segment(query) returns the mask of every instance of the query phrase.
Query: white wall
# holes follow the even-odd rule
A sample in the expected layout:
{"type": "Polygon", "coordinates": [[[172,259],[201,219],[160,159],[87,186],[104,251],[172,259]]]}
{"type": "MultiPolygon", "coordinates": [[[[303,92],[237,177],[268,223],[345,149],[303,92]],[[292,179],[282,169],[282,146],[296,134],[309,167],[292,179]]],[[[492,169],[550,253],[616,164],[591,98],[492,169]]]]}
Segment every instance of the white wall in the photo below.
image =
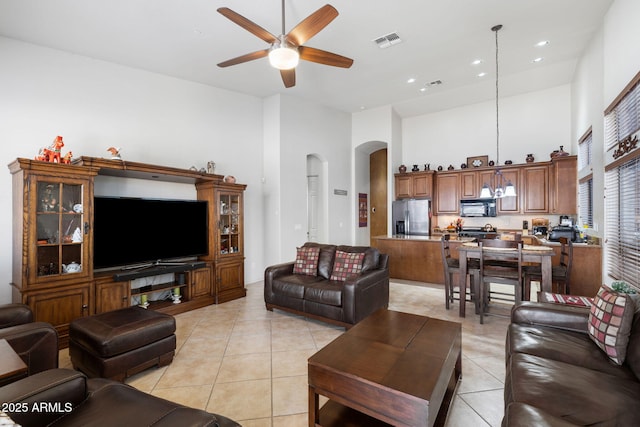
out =
{"type": "Polygon", "coordinates": [[[328,187],[328,242],[335,244],[350,244],[353,222],[350,211],[350,199],[354,197],[350,179],[351,154],[350,149],[350,134],[351,126],[350,115],[297,98],[289,96],[277,95],[279,102],[274,102],[268,107],[280,110],[268,113],[278,120],[279,132],[279,142],[269,145],[268,149],[277,151],[265,155],[265,172],[274,168],[279,168],[278,184],[279,200],[274,202],[272,194],[265,194],[265,204],[278,213],[269,212],[265,228],[276,227],[280,233],[279,247],[272,247],[275,243],[265,239],[265,255],[271,264],[295,259],[295,249],[307,240],[307,154],[314,154],[327,165],[328,187]],[[348,190],[347,196],[333,194],[335,189],[348,190]],[[278,252],[278,260],[271,251],[278,252]]]}
{"type": "MultiPolygon", "coordinates": [[[[496,160],[496,122],[495,101],[491,101],[409,118],[403,120],[402,136],[403,140],[402,162],[410,169],[416,163],[422,170],[424,164],[430,164],[432,170],[442,165],[445,170],[450,165],[459,170],[462,163],[466,163],[467,157],[488,155],[490,160],[496,160]]],[[[571,144],[570,105],[570,84],[544,90],[500,99],[500,165],[506,160],[511,160],[515,163],[525,163],[526,154],[532,153],[537,161],[548,161],[550,153],[563,144],[565,150],[575,154],[571,144]]]]}
{"type": "MultiPolygon", "coordinates": [[[[209,159],[217,163],[216,173],[234,175],[240,183],[247,183],[245,229],[245,277],[247,282],[261,280],[264,269],[262,249],[262,103],[260,99],[173,78],[36,46],[0,37],[2,64],[0,68],[0,128],[3,141],[0,162],[7,165],[17,157],[33,158],[41,147],[48,146],[56,135],[63,135],[65,143],[64,152],[71,150],[76,158],[81,155],[107,157],[106,147],[121,146],[124,159],[134,161],[186,168],[191,166],[204,167],[209,159]]],[[[0,193],[5,201],[0,210],[0,302],[10,302],[12,221],[11,198],[11,174],[6,170],[0,177],[0,193]]],[[[165,190],[171,189],[170,197],[192,197],[193,189],[181,189],[169,184],[165,190]]]]}

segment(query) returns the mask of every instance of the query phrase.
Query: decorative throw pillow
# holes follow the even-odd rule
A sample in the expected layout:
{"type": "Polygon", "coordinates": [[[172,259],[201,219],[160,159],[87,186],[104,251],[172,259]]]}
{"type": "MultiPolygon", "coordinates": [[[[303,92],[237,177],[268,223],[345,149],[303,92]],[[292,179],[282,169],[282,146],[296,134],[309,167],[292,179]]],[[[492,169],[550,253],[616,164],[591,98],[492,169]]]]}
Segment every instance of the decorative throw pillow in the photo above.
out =
{"type": "Polygon", "coordinates": [[[635,308],[634,302],[629,295],[615,292],[607,286],[603,285],[598,292],[590,309],[588,329],[590,337],[608,356],[611,360],[620,365],[624,362],[635,308]]]}
{"type": "Polygon", "coordinates": [[[299,274],[313,276],[317,276],[317,271],[319,256],[320,248],[316,247],[301,247],[297,249],[297,254],[296,259],[294,265],[293,274],[299,274]]]}
{"type": "Polygon", "coordinates": [[[365,255],[364,253],[353,253],[340,251],[338,250],[336,254],[332,272],[331,275],[330,280],[344,281],[348,278],[354,275],[358,275],[362,269],[363,260],[365,255]]]}

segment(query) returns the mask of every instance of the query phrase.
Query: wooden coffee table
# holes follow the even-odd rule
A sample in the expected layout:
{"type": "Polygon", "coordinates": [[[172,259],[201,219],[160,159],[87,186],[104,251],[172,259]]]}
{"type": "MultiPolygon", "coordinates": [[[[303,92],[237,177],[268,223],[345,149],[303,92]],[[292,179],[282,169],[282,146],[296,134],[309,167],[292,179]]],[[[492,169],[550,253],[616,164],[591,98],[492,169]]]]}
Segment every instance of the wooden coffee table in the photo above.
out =
{"type": "Polygon", "coordinates": [[[4,381],[9,378],[13,378],[18,379],[26,376],[28,368],[27,366],[19,356],[8,343],[5,339],[0,339],[0,380],[4,381]]]}
{"type": "Polygon", "coordinates": [[[422,316],[382,309],[359,323],[312,356],[308,361],[309,403],[309,426],[377,426],[388,425],[413,427],[422,426],[444,425],[450,404],[455,394],[455,389],[461,376],[461,324],[422,316]],[[319,409],[319,394],[331,399],[319,409]]]}

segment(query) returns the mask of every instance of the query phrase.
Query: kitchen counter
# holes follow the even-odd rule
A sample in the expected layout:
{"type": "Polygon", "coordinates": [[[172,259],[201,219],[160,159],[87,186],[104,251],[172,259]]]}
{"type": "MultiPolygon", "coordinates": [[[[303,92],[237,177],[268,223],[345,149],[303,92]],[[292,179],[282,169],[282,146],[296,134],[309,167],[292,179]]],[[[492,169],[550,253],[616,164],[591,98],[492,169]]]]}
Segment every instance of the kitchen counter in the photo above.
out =
{"type": "MultiPolygon", "coordinates": [[[[441,235],[433,235],[429,236],[387,235],[372,237],[373,246],[377,247],[381,252],[389,255],[390,278],[410,280],[444,285],[444,268],[442,262],[441,247],[440,243],[441,235]]],[[[602,249],[600,245],[593,245],[585,243],[574,243],[573,248],[573,262],[571,272],[571,294],[587,296],[595,296],[602,283],[602,249]]],[[[541,239],[536,236],[523,236],[527,238],[535,238],[540,244],[554,248],[555,254],[552,260],[552,265],[558,265],[560,256],[560,243],[541,239]]],[[[459,238],[453,233],[450,241],[451,253],[453,257],[458,258],[458,246],[464,242],[474,240],[470,238],[459,238]]]]}

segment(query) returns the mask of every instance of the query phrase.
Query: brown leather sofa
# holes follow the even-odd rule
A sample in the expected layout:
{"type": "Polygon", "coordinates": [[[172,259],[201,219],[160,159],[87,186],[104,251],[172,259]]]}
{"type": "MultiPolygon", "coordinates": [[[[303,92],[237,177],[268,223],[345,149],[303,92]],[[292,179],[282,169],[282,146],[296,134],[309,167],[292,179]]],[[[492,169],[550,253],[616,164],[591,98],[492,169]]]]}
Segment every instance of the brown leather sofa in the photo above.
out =
{"type": "MultiPolygon", "coordinates": [[[[58,335],[54,327],[48,323],[42,322],[33,322],[33,315],[31,310],[27,305],[19,304],[6,304],[0,306],[0,339],[4,339],[21,358],[28,367],[26,375],[31,375],[46,370],[58,368],[58,335]]],[[[24,375],[0,379],[0,386],[22,378],[24,375]]]]}
{"type": "Polygon", "coordinates": [[[625,360],[622,365],[615,364],[590,338],[587,331],[589,309],[548,303],[524,302],[514,306],[506,341],[505,413],[502,426],[640,426],[640,310],[636,309],[625,360]]]}
{"type": "Polygon", "coordinates": [[[389,280],[388,255],[380,253],[375,247],[340,246],[307,242],[304,247],[319,246],[320,251],[316,276],[293,274],[294,261],[269,267],[265,270],[264,285],[264,297],[267,310],[271,311],[275,308],[349,328],[377,310],[388,307],[389,299],[389,280]],[[361,273],[342,282],[330,280],[335,257],[336,251],[364,253],[363,265],[361,273]]]}
{"type": "Polygon", "coordinates": [[[59,426],[92,426],[96,427],[131,426],[203,426],[236,427],[241,425],[225,417],[177,404],[148,394],[116,381],[99,378],[88,379],[81,372],[65,369],[54,369],[31,376],[0,388],[0,400],[12,420],[24,427],[59,426]]]}

